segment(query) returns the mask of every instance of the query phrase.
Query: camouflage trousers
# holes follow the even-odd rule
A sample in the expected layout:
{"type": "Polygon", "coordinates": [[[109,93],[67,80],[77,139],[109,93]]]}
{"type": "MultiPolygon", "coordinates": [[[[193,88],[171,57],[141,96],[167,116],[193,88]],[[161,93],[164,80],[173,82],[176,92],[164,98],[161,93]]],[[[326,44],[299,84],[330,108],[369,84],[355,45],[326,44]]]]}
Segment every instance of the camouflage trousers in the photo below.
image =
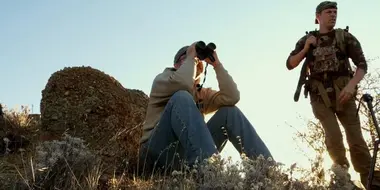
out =
{"type": "MultiPolygon", "coordinates": [[[[355,171],[360,173],[362,185],[366,186],[367,184],[368,176],[370,168],[371,157],[368,146],[365,141],[361,130],[360,119],[357,113],[357,108],[354,97],[343,105],[339,111],[336,110],[336,101],[334,96],[330,98],[331,102],[331,107],[326,107],[321,97],[315,93],[310,93],[310,102],[314,115],[321,123],[325,133],[325,142],[328,153],[335,164],[350,166],[346,155],[346,150],[344,145],[343,138],[337,119],[338,119],[344,128],[352,164],[355,171]]],[[[375,171],[375,176],[372,184],[380,185],[380,173],[375,171]]]]}

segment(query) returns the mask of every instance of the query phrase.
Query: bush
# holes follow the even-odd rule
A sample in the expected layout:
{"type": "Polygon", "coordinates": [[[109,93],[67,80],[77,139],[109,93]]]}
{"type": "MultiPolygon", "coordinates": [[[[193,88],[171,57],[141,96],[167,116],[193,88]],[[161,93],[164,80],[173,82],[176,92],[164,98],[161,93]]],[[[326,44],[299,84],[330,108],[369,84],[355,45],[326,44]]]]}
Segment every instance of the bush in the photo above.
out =
{"type": "Polygon", "coordinates": [[[36,147],[36,158],[34,164],[32,162],[30,174],[28,174],[29,178],[24,181],[25,185],[34,189],[49,189],[53,187],[60,189],[83,189],[81,188],[90,189],[96,189],[100,175],[93,175],[97,173],[100,174],[99,168],[100,160],[84,145],[84,141],[78,138],[72,137],[66,134],[60,142],[56,140],[48,142],[44,142],[36,147]]]}

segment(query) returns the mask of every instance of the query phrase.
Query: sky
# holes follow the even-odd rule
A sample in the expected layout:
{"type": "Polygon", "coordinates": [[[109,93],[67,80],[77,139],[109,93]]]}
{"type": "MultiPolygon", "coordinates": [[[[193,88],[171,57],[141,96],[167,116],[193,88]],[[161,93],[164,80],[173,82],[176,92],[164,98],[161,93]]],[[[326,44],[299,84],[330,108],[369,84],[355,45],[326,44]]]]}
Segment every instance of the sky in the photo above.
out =
{"type": "MultiPolygon", "coordinates": [[[[315,0],[301,1],[270,0],[266,1],[249,0],[229,1],[225,0],[191,1],[176,1],[172,0],[152,1],[115,0],[111,1],[91,0],[76,0],[54,1],[47,0],[29,1],[9,1],[1,0],[0,5],[0,69],[1,73],[0,102],[11,108],[17,108],[21,105],[33,106],[32,113],[39,113],[41,94],[51,74],[66,67],[79,66],[89,66],[101,70],[114,77],[126,88],[139,89],[149,95],[152,82],[155,76],[165,68],[172,65],[174,55],[179,48],[197,41],[214,42],[217,46],[218,57],[236,82],[241,93],[241,99],[237,106],[242,110],[271,151],[276,161],[289,165],[296,162],[308,167],[307,158],[298,149],[293,139],[295,131],[290,125],[302,130],[306,128],[305,123],[299,116],[309,119],[313,119],[309,101],[302,96],[299,102],[293,102],[293,96],[299,74],[299,67],[291,71],[286,70],[285,61],[295,44],[305,33],[318,27],[314,24],[315,8],[320,1],[315,0]]],[[[338,5],[338,16],[337,27],[350,26],[350,32],[360,40],[367,59],[379,56],[380,28],[378,24],[380,0],[366,0],[364,4],[353,0],[339,0],[338,5]]],[[[209,66],[205,86],[219,89],[213,69],[209,66]]],[[[237,160],[239,156],[230,143],[221,154],[237,160]]]]}

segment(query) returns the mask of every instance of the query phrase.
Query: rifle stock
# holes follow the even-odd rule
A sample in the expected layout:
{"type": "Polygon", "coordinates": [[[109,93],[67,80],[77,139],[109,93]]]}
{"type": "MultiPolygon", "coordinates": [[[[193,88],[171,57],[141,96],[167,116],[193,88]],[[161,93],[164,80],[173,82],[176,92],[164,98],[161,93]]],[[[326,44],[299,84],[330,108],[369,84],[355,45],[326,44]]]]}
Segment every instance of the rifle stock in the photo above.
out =
{"type": "MultiPolygon", "coordinates": [[[[294,101],[297,102],[298,102],[300,95],[302,87],[302,86],[306,84],[308,80],[307,72],[307,68],[310,61],[312,60],[313,56],[313,49],[316,48],[311,45],[308,52],[307,53],[305,61],[304,61],[301,69],[299,78],[295,93],[294,94],[294,101]]],[[[305,88],[305,99],[307,96],[307,92],[305,88]]],[[[306,32],[306,34],[311,34],[307,32],[306,32]]]]}
{"type": "Polygon", "coordinates": [[[309,62],[308,58],[306,56],[306,59],[303,64],[301,69],[299,78],[298,82],[294,96],[294,101],[297,102],[298,102],[300,95],[302,87],[306,82],[306,78],[307,66],[309,62]]]}
{"type": "MultiPolygon", "coordinates": [[[[302,86],[306,84],[307,80],[307,65],[309,64],[310,60],[309,56],[307,56],[305,61],[303,63],[300,74],[300,77],[299,77],[297,86],[296,91],[294,94],[294,101],[297,103],[300,97],[302,86]]],[[[312,52],[310,49],[309,52],[312,52]]]]}

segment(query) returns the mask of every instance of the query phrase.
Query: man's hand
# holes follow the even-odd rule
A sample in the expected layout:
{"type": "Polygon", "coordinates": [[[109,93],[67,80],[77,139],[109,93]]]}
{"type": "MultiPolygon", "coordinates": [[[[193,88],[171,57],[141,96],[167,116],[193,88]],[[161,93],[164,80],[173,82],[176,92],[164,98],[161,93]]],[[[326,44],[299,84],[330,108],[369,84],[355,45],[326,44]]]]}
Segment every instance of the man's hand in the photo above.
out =
{"type": "Polygon", "coordinates": [[[351,98],[352,98],[353,95],[355,91],[355,85],[351,84],[353,83],[348,83],[341,92],[339,96],[339,100],[340,104],[344,104],[351,98]]]}
{"type": "Polygon", "coordinates": [[[354,77],[352,78],[341,92],[339,98],[341,104],[343,104],[352,97],[356,89],[357,84],[364,78],[365,72],[363,69],[359,68],[358,68],[355,73],[354,77]]]}
{"type": "Polygon", "coordinates": [[[312,35],[308,37],[305,43],[304,48],[304,49],[308,50],[310,47],[310,45],[316,46],[317,42],[316,37],[312,35]]]}
{"type": "Polygon", "coordinates": [[[186,52],[186,56],[188,57],[195,58],[197,55],[196,51],[195,46],[197,42],[195,42],[189,46],[186,52]]]}
{"type": "Polygon", "coordinates": [[[215,60],[215,61],[212,62],[209,58],[206,58],[205,61],[206,62],[214,67],[215,67],[219,64],[220,64],[219,58],[218,57],[216,51],[213,52],[213,56],[215,60]]]}

